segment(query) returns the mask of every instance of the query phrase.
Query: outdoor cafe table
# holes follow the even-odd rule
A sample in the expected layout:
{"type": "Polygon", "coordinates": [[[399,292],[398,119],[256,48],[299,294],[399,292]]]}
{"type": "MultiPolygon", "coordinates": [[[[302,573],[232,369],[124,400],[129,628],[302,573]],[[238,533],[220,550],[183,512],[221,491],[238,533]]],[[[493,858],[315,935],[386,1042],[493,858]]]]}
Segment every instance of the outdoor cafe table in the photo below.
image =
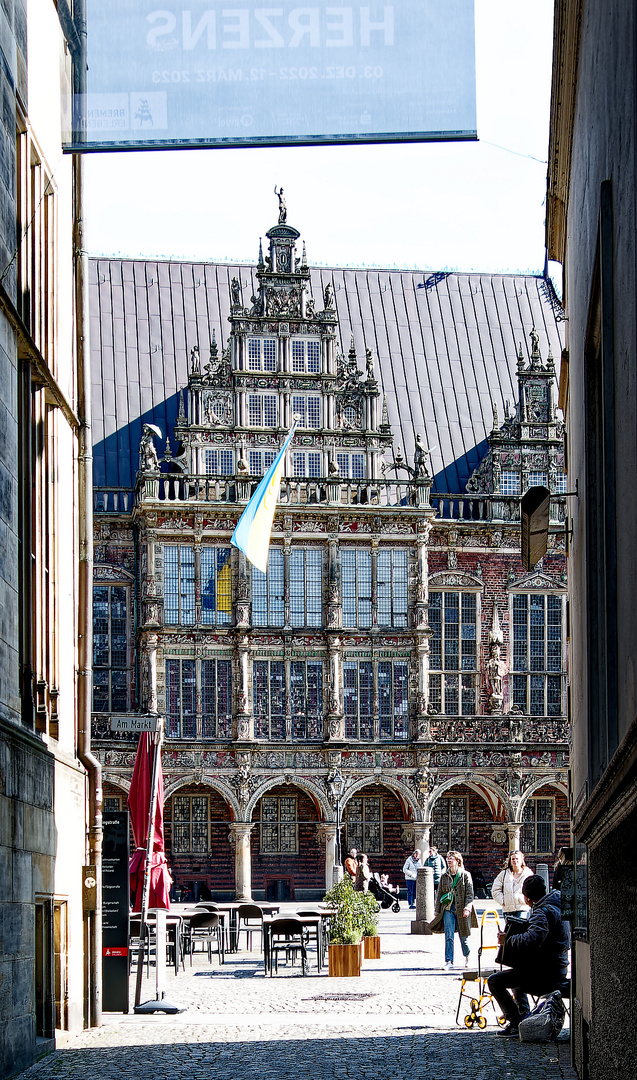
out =
{"type": "MultiPolygon", "coordinates": [[[[248,903],[254,904],[266,914],[277,914],[280,909],[279,905],[266,902],[245,901],[224,901],[220,902],[210,901],[210,912],[219,914],[223,929],[225,934],[225,916],[228,915],[229,925],[229,952],[233,953],[238,951],[238,940],[239,936],[238,917],[239,908],[248,903]]],[[[192,907],[183,913],[185,920],[197,912],[205,911],[205,906],[200,907],[192,907]]],[[[206,905],[205,900],[201,904],[206,905]]]]}
{"type": "MultiPolygon", "coordinates": [[[[182,915],[166,913],[166,922],[167,942],[172,948],[173,964],[176,976],[179,972],[179,964],[183,962],[181,939],[182,915]]],[[[141,912],[129,912],[129,929],[132,924],[136,926],[141,924],[141,912]]],[[[155,927],[156,917],[155,910],[150,910],[147,916],[147,922],[148,932],[155,927]]],[[[129,933],[129,949],[130,947],[130,939],[140,936],[138,928],[136,933],[129,933]]]]}
{"type": "MultiPolygon", "coordinates": [[[[321,909],[317,907],[317,914],[298,914],[293,911],[284,913],[279,917],[298,919],[306,929],[314,929],[317,946],[317,965],[320,974],[323,964],[323,946],[324,922],[328,920],[331,914],[330,909],[321,909]]],[[[269,972],[271,965],[270,944],[271,928],[276,919],[273,915],[265,915],[263,922],[264,958],[264,969],[266,976],[269,972]]]]}

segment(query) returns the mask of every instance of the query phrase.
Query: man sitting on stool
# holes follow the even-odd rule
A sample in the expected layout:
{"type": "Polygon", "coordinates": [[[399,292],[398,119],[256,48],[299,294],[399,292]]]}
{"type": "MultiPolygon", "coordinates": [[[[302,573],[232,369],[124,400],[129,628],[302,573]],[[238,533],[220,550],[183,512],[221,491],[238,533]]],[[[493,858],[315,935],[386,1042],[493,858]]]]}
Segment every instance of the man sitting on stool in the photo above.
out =
{"type": "MultiPolygon", "coordinates": [[[[499,1005],[508,1023],[507,1027],[497,1033],[504,1037],[517,1037],[519,1023],[529,1012],[528,993],[539,996],[547,994],[560,988],[567,974],[569,939],[569,928],[561,919],[561,893],[555,889],[547,895],[543,877],[532,875],[524,880],[521,891],[532,908],[528,923],[528,929],[507,939],[507,960],[512,966],[488,976],[488,989],[499,1005]]],[[[506,935],[500,931],[497,939],[504,945],[506,935]]]]}

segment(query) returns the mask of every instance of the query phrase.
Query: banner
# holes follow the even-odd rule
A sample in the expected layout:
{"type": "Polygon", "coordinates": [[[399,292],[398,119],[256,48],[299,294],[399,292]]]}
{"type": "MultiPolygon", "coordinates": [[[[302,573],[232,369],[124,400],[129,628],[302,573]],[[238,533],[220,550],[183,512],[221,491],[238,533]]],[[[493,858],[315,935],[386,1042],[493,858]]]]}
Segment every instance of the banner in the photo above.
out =
{"type": "Polygon", "coordinates": [[[87,94],[77,95],[65,115],[73,118],[65,139],[65,150],[127,149],[462,139],[476,138],[474,21],[473,0],[400,0],[354,4],[318,3],[303,5],[294,0],[146,0],[87,0],[87,94]]]}

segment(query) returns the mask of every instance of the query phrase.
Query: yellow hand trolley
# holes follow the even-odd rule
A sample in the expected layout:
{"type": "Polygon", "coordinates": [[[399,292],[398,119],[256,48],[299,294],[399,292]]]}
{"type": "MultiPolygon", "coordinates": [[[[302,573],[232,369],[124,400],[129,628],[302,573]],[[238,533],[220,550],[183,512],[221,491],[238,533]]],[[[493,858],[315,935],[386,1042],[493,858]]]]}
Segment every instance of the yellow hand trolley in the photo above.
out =
{"type": "Polygon", "coordinates": [[[490,1004],[494,1011],[496,1022],[503,1027],[506,1023],[506,1018],[497,1015],[495,1001],[488,990],[487,977],[497,969],[494,962],[498,947],[497,935],[500,930],[499,914],[495,907],[487,907],[482,915],[480,927],[480,945],[478,951],[477,967],[466,969],[463,973],[455,1022],[470,1029],[476,1024],[481,1030],[487,1026],[486,1009],[490,1004]],[[470,1002],[470,1010],[464,1017],[462,1023],[459,1018],[464,998],[470,1002]]]}

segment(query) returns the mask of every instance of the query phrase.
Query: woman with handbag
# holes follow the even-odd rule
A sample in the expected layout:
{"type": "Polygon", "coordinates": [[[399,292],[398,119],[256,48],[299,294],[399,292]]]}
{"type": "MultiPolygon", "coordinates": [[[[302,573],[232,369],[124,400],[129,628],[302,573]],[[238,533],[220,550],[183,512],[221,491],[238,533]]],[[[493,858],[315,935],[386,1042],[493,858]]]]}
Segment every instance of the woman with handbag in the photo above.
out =
{"type": "Polygon", "coordinates": [[[519,918],[527,918],[531,910],[522,892],[523,882],[534,873],[526,865],[524,855],[520,850],[510,851],[502,870],[494,880],[491,891],[493,900],[502,908],[505,918],[513,916],[519,918]]]}
{"type": "Polygon", "coordinates": [[[433,932],[445,932],[445,970],[450,970],[453,966],[455,933],[458,932],[465,961],[465,968],[469,966],[470,949],[468,942],[471,931],[471,918],[473,911],[474,892],[471,875],[464,867],[462,853],[452,850],[446,855],[447,869],[442,875],[437,889],[434,920],[428,925],[433,932]]]}

